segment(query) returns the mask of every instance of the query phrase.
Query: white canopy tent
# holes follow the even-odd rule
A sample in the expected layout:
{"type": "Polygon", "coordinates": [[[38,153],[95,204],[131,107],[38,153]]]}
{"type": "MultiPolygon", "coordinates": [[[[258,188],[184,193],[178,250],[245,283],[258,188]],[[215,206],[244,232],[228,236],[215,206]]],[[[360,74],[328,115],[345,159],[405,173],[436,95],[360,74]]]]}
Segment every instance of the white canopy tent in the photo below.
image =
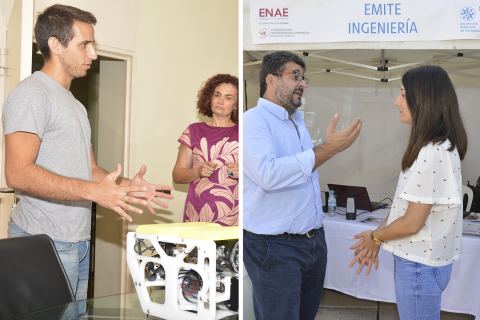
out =
{"type": "Polygon", "coordinates": [[[441,66],[448,71],[456,88],[464,123],[469,137],[469,148],[462,167],[464,182],[475,181],[480,174],[480,147],[476,140],[480,135],[480,127],[476,124],[480,116],[480,40],[410,41],[372,41],[354,42],[350,41],[310,43],[253,44],[252,39],[250,21],[250,1],[244,1],[244,83],[245,87],[244,104],[245,109],[255,106],[259,95],[258,72],[263,56],[270,52],[280,50],[290,50],[304,57],[307,67],[306,77],[310,79],[310,87],[304,92],[305,102],[304,108],[306,121],[314,142],[319,142],[324,136],[328,121],[336,111],[341,115],[340,127],[359,116],[364,124],[361,135],[352,147],[323,165],[320,170],[322,190],[327,190],[326,183],[337,183],[367,186],[373,201],[393,196],[400,167],[400,162],[408,137],[408,127],[400,123],[398,112],[394,105],[394,101],[398,93],[402,74],[411,67],[426,64],[435,64],[441,66]]]}

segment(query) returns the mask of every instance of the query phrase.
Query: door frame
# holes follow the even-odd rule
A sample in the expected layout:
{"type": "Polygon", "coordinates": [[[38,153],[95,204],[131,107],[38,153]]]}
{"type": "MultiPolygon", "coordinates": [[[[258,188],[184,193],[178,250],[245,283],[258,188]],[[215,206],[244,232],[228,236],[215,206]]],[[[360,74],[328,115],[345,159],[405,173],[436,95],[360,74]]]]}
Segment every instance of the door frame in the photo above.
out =
{"type": "MultiPolygon", "coordinates": [[[[125,103],[124,138],[123,146],[124,150],[123,159],[123,177],[130,177],[130,154],[131,120],[132,72],[132,67],[133,55],[122,53],[100,48],[97,47],[97,55],[100,56],[114,59],[124,61],[126,64],[125,103]]],[[[126,235],[128,231],[128,222],[124,219],[122,219],[122,229],[121,258],[122,262],[121,267],[121,282],[120,287],[121,293],[126,293],[128,286],[128,269],[126,261],[126,235]]]]}

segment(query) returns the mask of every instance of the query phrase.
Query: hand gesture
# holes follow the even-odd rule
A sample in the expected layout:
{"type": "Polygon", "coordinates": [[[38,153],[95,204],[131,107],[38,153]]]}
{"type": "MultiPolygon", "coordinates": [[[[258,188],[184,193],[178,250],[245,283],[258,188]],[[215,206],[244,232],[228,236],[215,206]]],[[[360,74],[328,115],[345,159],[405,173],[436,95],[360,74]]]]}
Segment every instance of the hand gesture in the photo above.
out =
{"type": "Polygon", "coordinates": [[[217,165],[215,163],[211,162],[205,162],[198,166],[197,169],[197,174],[199,178],[206,177],[210,177],[213,173],[217,165]]]}
{"type": "Polygon", "coordinates": [[[239,178],[238,165],[237,163],[227,162],[226,161],[227,173],[229,178],[236,179],[238,180],[239,178]]]}
{"type": "Polygon", "coordinates": [[[336,153],[340,152],[348,148],[356,139],[359,135],[361,130],[362,124],[359,118],[356,119],[350,123],[348,127],[338,132],[336,128],[339,120],[339,115],[335,114],[329,122],[327,127],[326,138],[326,144],[336,153]]]}
{"type": "Polygon", "coordinates": [[[358,262],[357,276],[361,273],[364,267],[366,267],[366,276],[368,276],[371,270],[372,266],[375,266],[375,269],[378,269],[378,254],[380,247],[371,239],[371,235],[372,231],[368,231],[360,233],[354,236],[354,239],[359,239],[350,249],[354,250],[354,259],[350,262],[349,267],[353,267],[358,262]]]}
{"type": "Polygon", "coordinates": [[[145,206],[148,202],[146,200],[130,195],[132,193],[137,193],[135,192],[143,193],[147,191],[146,186],[137,186],[133,185],[127,186],[121,186],[117,185],[116,180],[120,175],[122,168],[120,164],[117,164],[117,169],[106,175],[104,179],[97,184],[96,183],[91,200],[104,207],[112,210],[129,221],[130,223],[133,219],[125,212],[130,211],[140,214],[144,211],[132,205],[141,205],[145,206]]]}
{"type": "Polygon", "coordinates": [[[159,198],[169,199],[173,199],[173,196],[169,193],[172,188],[171,186],[151,184],[144,179],[144,176],[146,172],[146,166],[142,165],[137,173],[131,181],[129,186],[133,186],[142,187],[146,190],[142,192],[133,192],[128,195],[147,200],[144,206],[148,209],[151,214],[155,213],[152,203],[164,208],[168,208],[168,204],[160,200],[159,198]]]}

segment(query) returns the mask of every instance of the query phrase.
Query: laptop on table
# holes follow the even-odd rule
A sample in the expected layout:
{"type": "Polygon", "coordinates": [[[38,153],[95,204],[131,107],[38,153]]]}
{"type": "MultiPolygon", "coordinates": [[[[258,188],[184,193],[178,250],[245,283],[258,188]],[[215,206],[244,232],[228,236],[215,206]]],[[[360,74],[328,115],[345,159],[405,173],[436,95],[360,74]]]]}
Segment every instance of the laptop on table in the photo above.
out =
{"type": "Polygon", "coordinates": [[[367,191],[366,187],[362,186],[353,186],[333,184],[327,184],[329,189],[330,190],[334,190],[336,198],[337,207],[346,207],[347,198],[354,198],[355,204],[356,209],[366,210],[371,212],[376,210],[385,207],[389,204],[383,202],[379,203],[375,202],[371,202],[367,191]]]}

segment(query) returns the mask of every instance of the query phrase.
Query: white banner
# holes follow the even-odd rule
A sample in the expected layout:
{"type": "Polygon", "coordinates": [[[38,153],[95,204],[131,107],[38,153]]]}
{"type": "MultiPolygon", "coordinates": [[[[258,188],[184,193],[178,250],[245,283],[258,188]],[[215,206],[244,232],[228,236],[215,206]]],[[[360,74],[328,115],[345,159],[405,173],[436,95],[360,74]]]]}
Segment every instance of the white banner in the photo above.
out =
{"type": "Polygon", "coordinates": [[[480,0],[404,0],[392,1],[328,0],[250,0],[250,19],[252,39],[253,44],[272,43],[306,43],[329,42],[358,41],[420,41],[470,39],[480,39],[480,0]]]}

